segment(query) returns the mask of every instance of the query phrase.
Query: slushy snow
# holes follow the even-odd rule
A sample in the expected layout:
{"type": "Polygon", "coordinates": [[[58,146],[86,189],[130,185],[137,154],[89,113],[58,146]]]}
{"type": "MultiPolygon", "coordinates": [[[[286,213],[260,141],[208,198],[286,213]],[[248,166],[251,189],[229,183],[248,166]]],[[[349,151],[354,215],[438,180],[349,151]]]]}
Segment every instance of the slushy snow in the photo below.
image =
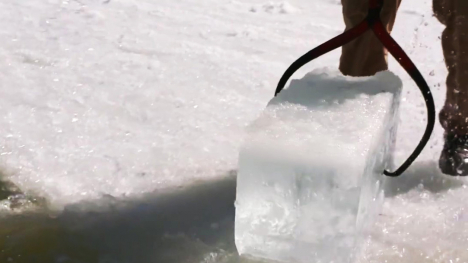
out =
{"type": "Polygon", "coordinates": [[[248,134],[240,153],[237,183],[236,218],[236,245],[240,254],[288,262],[353,262],[356,247],[365,236],[365,232],[380,211],[383,198],[382,186],[385,178],[382,174],[385,169],[392,169],[392,158],[398,122],[398,113],[402,83],[400,79],[390,72],[383,72],[368,78],[346,78],[337,72],[326,69],[313,71],[301,79],[292,81],[291,86],[274,98],[262,114],[248,129],[248,134]]]}

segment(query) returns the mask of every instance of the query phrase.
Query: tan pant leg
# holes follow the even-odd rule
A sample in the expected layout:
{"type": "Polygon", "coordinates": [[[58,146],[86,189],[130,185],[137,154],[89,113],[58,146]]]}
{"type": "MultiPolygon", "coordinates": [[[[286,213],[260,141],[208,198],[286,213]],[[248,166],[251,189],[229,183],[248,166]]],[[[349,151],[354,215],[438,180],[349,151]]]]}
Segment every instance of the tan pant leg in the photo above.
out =
{"type": "MultiPolygon", "coordinates": [[[[388,70],[387,55],[387,51],[370,29],[360,37],[343,46],[340,61],[339,69],[344,75],[355,76],[371,76],[380,71],[388,70]]],[[[367,14],[369,5],[369,0],[342,0],[343,12],[344,20],[347,30],[357,25],[364,20],[367,14]]],[[[387,28],[389,34],[393,27],[395,21],[397,10],[402,0],[385,0],[381,15],[381,19],[383,23],[387,28]]]]}
{"type": "Polygon", "coordinates": [[[442,35],[442,45],[445,61],[448,71],[446,82],[447,89],[445,105],[439,115],[441,124],[446,131],[462,134],[468,134],[468,0],[433,0],[433,7],[435,15],[446,27],[442,35]]]}

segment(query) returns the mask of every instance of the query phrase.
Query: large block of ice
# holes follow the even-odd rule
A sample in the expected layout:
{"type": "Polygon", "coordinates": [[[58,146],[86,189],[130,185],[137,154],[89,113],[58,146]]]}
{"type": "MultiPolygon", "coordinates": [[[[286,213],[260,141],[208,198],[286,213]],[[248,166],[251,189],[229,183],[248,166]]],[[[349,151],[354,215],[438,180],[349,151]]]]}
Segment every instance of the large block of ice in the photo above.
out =
{"type": "Polygon", "coordinates": [[[300,80],[293,80],[290,86],[271,101],[259,118],[248,127],[247,137],[240,151],[237,184],[235,239],[238,252],[243,255],[288,262],[339,263],[351,262],[366,226],[372,222],[382,203],[383,195],[381,186],[385,177],[382,173],[385,168],[390,169],[398,119],[398,111],[402,82],[398,77],[390,72],[382,72],[372,77],[359,78],[343,77],[337,72],[324,69],[313,71],[300,80]]]}

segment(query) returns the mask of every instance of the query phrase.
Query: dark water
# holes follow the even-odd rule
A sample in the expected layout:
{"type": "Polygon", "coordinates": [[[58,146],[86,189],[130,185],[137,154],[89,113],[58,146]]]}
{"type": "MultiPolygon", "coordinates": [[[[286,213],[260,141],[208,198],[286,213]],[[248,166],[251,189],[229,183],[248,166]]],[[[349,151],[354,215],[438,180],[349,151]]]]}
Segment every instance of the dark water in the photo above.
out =
{"type": "MultiPolygon", "coordinates": [[[[234,230],[236,183],[236,172],[231,172],[221,176],[221,180],[197,183],[192,186],[164,192],[157,192],[135,199],[117,199],[107,195],[101,199],[69,206],[58,214],[48,210],[45,202],[39,198],[29,198],[24,196],[19,189],[10,183],[0,181],[0,205],[9,204],[8,213],[0,209],[0,263],[16,262],[33,263],[237,263],[250,263],[259,262],[238,257],[234,241],[234,230]],[[28,212],[17,212],[28,205],[37,208],[28,212]]],[[[394,197],[408,192],[416,188],[421,188],[433,193],[441,193],[464,186],[463,182],[439,174],[434,163],[418,163],[406,175],[396,180],[389,180],[386,189],[387,197],[394,197]]],[[[380,252],[376,251],[378,260],[373,262],[385,262],[380,259],[380,252]]],[[[410,258],[403,262],[411,262],[410,258]]]]}
{"type": "MultiPolygon", "coordinates": [[[[51,263],[55,262],[92,263],[143,263],[254,262],[238,257],[234,242],[234,229],[236,180],[234,172],[224,176],[221,180],[199,183],[187,188],[182,188],[166,193],[153,193],[142,198],[130,200],[118,200],[109,196],[96,201],[69,206],[59,214],[53,214],[44,207],[37,211],[4,216],[0,220],[0,262],[51,263]]],[[[3,188],[2,199],[18,193],[12,185],[3,188]]]]}

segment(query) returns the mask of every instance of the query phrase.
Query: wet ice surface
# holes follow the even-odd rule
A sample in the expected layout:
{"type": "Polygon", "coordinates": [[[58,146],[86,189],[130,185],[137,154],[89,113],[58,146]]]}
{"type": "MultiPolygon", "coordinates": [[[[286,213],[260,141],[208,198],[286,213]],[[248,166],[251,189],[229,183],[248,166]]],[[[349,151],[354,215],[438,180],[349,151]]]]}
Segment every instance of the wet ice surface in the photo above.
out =
{"type": "Polygon", "coordinates": [[[85,205],[71,206],[59,214],[40,212],[33,212],[11,215],[1,220],[0,237],[0,262],[84,262],[88,263],[97,262],[159,262],[163,263],[180,262],[241,262],[236,253],[233,236],[235,185],[235,172],[223,174],[223,179],[206,183],[201,183],[174,191],[149,195],[137,200],[120,201],[109,197],[85,205]]]}
{"type": "MultiPolygon", "coordinates": [[[[203,191],[188,198],[193,206],[181,206],[181,219],[171,227],[167,218],[154,216],[160,211],[158,198],[149,198],[180,185],[189,185],[198,180],[210,180],[226,177],[226,171],[236,169],[239,149],[246,125],[256,118],[270,100],[279,77],[292,61],[313,47],[340,33],[343,29],[340,1],[213,1],[135,1],[43,0],[14,1],[0,1],[0,59],[1,88],[0,93],[0,156],[2,176],[26,192],[27,196],[17,196],[1,204],[2,213],[22,213],[11,209],[13,203],[29,204],[30,199],[45,197],[53,209],[69,211],[52,219],[42,212],[35,216],[24,216],[22,221],[8,217],[2,220],[0,247],[9,247],[3,251],[2,262],[9,259],[29,263],[26,256],[37,255],[44,262],[67,262],[67,257],[79,262],[166,262],[237,262],[233,240],[233,211],[207,207],[204,213],[214,217],[208,220],[218,232],[210,232],[211,227],[197,227],[195,204],[203,206],[197,196],[202,196],[203,191]],[[109,202],[130,203],[128,212],[110,212],[102,207],[109,202]],[[158,224],[173,229],[167,239],[158,224]],[[207,240],[208,232],[214,240],[223,240],[228,246],[207,240]],[[140,204],[150,202],[149,210],[141,209],[140,204]]],[[[392,182],[393,194],[386,199],[386,204],[372,235],[372,241],[363,254],[361,262],[467,262],[466,248],[465,182],[445,177],[438,172],[436,162],[442,145],[441,128],[437,126],[428,147],[406,175],[392,182]]],[[[414,61],[434,92],[437,109],[441,108],[445,95],[445,69],[439,39],[442,27],[431,14],[431,0],[402,3],[393,35],[414,61]]],[[[396,162],[401,163],[413,150],[424,130],[425,120],[424,103],[417,88],[392,57],[389,66],[404,82],[401,116],[397,142],[396,162]]],[[[336,50],[305,67],[293,78],[299,78],[314,68],[326,66],[336,67],[340,52],[336,50]]],[[[220,193],[212,193],[209,203],[217,201],[233,209],[234,196],[219,199],[220,193]]],[[[235,184],[230,184],[230,191],[235,192],[235,184]]]]}
{"type": "MultiPolygon", "coordinates": [[[[239,258],[234,243],[234,203],[236,191],[235,171],[221,175],[223,179],[163,193],[150,195],[143,198],[124,202],[107,197],[97,202],[69,207],[59,215],[44,212],[30,213],[2,218],[0,232],[0,245],[3,250],[0,254],[0,262],[43,262],[132,262],[233,263],[259,263],[260,261],[247,258],[239,258]]],[[[458,208],[451,203],[443,202],[436,206],[433,202],[443,196],[452,196],[444,201],[453,201],[466,187],[458,180],[448,180],[434,171],[432,163],[423,163],[415,166],[409,174],[415,176],[405,180],[405,187],[390,182],[387,186],[389,195],[380,220],[371,233],[372,241],[357,262],[448,262],[449,258],[456,262],[466,262],[466,251],[462,244],[466,229],[449,227],[463,227],[465,217],[463,209],[458,208]],[[421,170],[432,171],[421,181],[422,176],[417,175],[421,170]],[[445,207],[455,207],[452,211],[445,207]]]]}

